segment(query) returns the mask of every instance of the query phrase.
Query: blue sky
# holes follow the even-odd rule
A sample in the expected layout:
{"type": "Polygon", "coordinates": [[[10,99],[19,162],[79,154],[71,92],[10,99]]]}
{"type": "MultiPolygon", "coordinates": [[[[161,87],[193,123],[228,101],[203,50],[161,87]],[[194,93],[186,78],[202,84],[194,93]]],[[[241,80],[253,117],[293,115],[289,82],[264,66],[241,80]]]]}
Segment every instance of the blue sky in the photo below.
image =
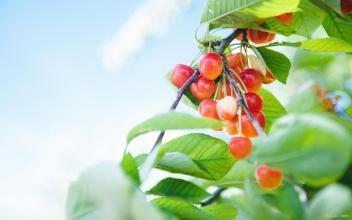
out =
{"type": "MultiPolygon", "coordinates": [[[[129,128],[155,114],[167,110],[175,95],[173,90],[166,82],[164,74],[177,63],[188,63],[197,52],[194,36],[204,2],[200,0],[194,0],[189,7],[184,7],[171,21],[171,28],[161,35],[146,39],[144,46],[118,72],[108,72],[102,63],[99,53],[102,47],[143,2],[135,0],[127,1],[76,1],[2,0],[0,4],[0,123],[0,194],[2,198],[0,202],[0,217],[7,219],[62,219],[67,185],[85,167],[100,160],[118,160],[125,143],[125,136],[129,128]]],[[[144,151],[150,147],[143,144],[155,137],[151,135],[134,143],[131,147],[136,153],[144,151]]]]}

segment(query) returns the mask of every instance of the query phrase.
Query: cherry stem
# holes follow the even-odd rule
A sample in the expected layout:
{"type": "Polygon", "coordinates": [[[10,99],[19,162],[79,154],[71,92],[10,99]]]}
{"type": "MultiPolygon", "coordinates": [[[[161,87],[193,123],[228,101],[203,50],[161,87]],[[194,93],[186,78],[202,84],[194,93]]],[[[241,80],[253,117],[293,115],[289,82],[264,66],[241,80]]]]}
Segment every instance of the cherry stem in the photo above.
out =
{"type": "Polygon", "coordinates": [[[208,198],[205,200],[201,202],[200,201],[200,206],[204,207],[209,205],[216,201],[216,200],[220,198],[221,194],[225,189],[226,191],[226,188],[217,188],[215,192],[208,198]]]}

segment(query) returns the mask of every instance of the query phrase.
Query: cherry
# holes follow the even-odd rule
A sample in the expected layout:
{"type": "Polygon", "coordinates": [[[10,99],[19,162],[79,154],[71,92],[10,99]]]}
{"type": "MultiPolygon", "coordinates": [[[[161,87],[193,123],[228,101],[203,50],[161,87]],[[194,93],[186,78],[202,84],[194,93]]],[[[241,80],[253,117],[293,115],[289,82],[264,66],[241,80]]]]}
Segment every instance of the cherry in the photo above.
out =
{"type": "Polygon", "coordinates": [[[216,109],[216,104],[218,103],[214,100],[208,99],[204,99],[200,104],[198,110],[201,116],[209,118],[218,119],[219,119],[216,109]]]}
{"type": "Polygon", "coordinates": [[[240,160],[243,159],[247,158],[251,153],[253,148],[252,143],[249,138],[243,137],[235,137],[231,139],[228,145],[229,148],[231,153],[235,158],[240,160]]]}
{"type": "Polygon", "coordinates": [[[206,53],[200,61],[198,67],[199,70],[201,75],[205,78],[209,80],[214,80],[220,76],[222,72],[223,68],[223,64],[221,56],[215,53],[206,53]]]}
{"type": "Polygon", "coordinates": [[[290,25],[291,21],[292,21],[293,13],[286,13],[282,14],[275,17],[284,24],[286,25],[290,25]]]}
{"type": "Polygon", "coordinates": [[[176,65],[172,72],[171,79],[172,82],[174,86],[178,87],[176,88],[181,88],[185,83],[192,75],[194,73],[194,69],[192,67],[185,65],[181,64],[177,64],[179,65],[176,65]]]}
{"type": "Polygon", "coordinates": [[[254,69],[247,69],[242,72],[241,72],[240,76],[248,91],[251,92],[258,92],[260,89],[262,82],[262,78],[263,78],[260,72],[259,72],[254,69]]]}
{"type": "Polygon", "coordinates": [[[265,84],[269,84],[273,83],[276,79],[274,75],[268,70],[266,70],[266,74],[264,78],[263,76],[263,83],[265,84]]]}
{"type": "Polygon", "coordinates": [[[224,129],[229,135],[233,135],[238,134],[238,119],[236,116],[235,119],[230,121],[225,121],[225,125],[224,129]]]}
{"type": "Polygon", "coordinates": [[[275,34],[273,33],[266,32],[262,31],[249,29],[247,32],[247,36],[248,40],[249,40],[254,43],[257,44],[269,43],[270,42],[275,38],[275,34]]]}
{"type": "Polygon", "coordinates": [[[263,189],[270,190],[274,190],[280,186],[282,182],[283,176],[283,172],[279,169],[270,167],[265,164],[261,164],[256,170],[256,178],[258,183],[263,189]]]}
{"type": "Polygon", "coordinates": [[[190,88],[193,95],[196,99],[201,100],[211,97],[211,95],[215,92],[216,88],[216,85],[214,81],[206,79],[205,78],[200,76],[195,82],[191,84],[190,88]]]}
{"type": "Polygon", "coordinates": [[[236,54],[231,54],[227,56],[227,60],[229,67],[236,71],[235,72],[239,73],[243,71],[246,65],[246,56],[242,53],[234,53],[236,54]]]}
{"type": "Polygon", "coordinates": [[[341,0],[340,3],[341,7],[341,11],[346,15],[347,15],[351,14],[352,10],[352,0],[341,0]]]}
{"type": "Polygon", "coordinates": [[[216,108],[219,118],[223,120],[233,120],[235,117],[237,113],[237,107],[238,109],[237,103],[235,98],[231,96],[227,96],[217,102],[216,108]]]}
{"type": "MultiPolygon", "coordinates": [[[[242,134],[247,137],[257,137],[258,135],[258,134],[251,121],[249,117],[245,114],[241,117],[242,134]]],[[[265,116],[264,115],[262,112],[252,113],[253,116],[259,124],[262,129],[265,130],[266,120],[265,116]]]]}
{"type": "Polygon", "coordinates": [[[246,93],[245,96],[247,104],[249,109],[252,114],[258,112],[260,112],[263,108],[263,101],[261,97],[255,93],[246,93]]]}

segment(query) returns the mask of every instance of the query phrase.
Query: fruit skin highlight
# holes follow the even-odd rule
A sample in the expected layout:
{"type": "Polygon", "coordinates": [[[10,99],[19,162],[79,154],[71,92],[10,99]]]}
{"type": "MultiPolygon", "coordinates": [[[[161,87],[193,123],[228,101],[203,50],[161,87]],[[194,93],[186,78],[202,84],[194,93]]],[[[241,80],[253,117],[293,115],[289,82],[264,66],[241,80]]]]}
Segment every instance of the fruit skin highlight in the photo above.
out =
{"type": "Polygon", "coordinates": [[[190,77],[191,77],[195,70],[191,67],[186,65],[181,64],[177,64],[179,65],[176,65],[172,72],[171,79],[172,84],[178,88],[181,88],[190,77]]]}
{"type": "Polygon", "coordinates": [[[221,56],[215,53],[206,53],[202,58],[199,63],[198,68],[200,72],[201,76],[209,80],[214,80],[218,78],[221,74],[223,69],[223,64],[221,56]]]}
{"type": "Polygon", "coordinates": [[[201,100],[208,98],[210,98],[215,91],[216,89],[216,85],[214,81],[206,79],[203,77],[199,77],[195,82],[191,84],[190,88],[193,95],[196,99],[201,100]]]}
{"type": "Polygon", "coordinates": [[[218,103],[214,100],[208,99],[204,99],[200,104],[198,110],[201,116],[209,118],[218,119],[219,119],[216,109],[216,104],[218,103]]]}
{"type": "Polygon", "coordinates": [[[256,70],[251,68],[252,69],[247,69],[242,72],[241,71],[240,77],[245,85],[249,93],[250,92],[256,93],[260,90],[262,83],[263,78],[261,74],[261,73],[256,70]]]}
{"type": "Polygon", "coordinates": [[[231,139],[228,145],[229,149],[231,153],[235,158],[239,160],[247,158],[251,153],[253,148],[252,143],[249,138],[243,137],[235,137],[231,139]]]}
{"type": "Polygon", "coordinates": [[[263,164],[256,168],[256,178],[258,183],[263,189],[268,190],[274,190],[278,188],[282,183],[283,176],[283,172],[279,169],[270,167],[265,164],[263,164]]]}
{"type": "Polygon", "coordinates": [[[216,107],[217,113],[220,119],[225,120],[231,121],[232,120],[236,117],[238,107],[237,102],[235,98],[231,96],[227,96],[222,99],[218,101],[216,107]]]}
{"type": "Polygon", "coordinates": [[[262,111],[264,105],[263,101],[261,97],[255,93],[246,93],[245,96],[248,108],[249,108],[249,110],[252,114],[255,113],[262,111]]]}

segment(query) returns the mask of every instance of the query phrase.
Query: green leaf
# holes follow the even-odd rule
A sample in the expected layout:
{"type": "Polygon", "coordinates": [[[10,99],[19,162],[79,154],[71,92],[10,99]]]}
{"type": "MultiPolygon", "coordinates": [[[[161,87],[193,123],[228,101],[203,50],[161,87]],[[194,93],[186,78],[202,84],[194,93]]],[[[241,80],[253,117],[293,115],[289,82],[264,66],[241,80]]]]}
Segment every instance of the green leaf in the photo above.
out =
{"type": "Polygon", "coordinates": [[[253,175],[255,170],[255,166],[245,160],[240,160],[235,163],[235,164],[224,177],[219,180],[215,181],[209,181],[204,184],[206,185],[212,186],[214,185],[224,187],[242,187],[246,179],[253,175]]]}
{"type": "Polygon", "coordinates": [[[291,12],[296,11],[300,0],[287,0],[284,2],[280,0],[245,0],[241,1],[225,0],[208,0],[206,7],[202,15],[201,23],[205,23],[209,22],[212,28],[221,27],[249,27],[248,24],[256,20],[266,18],[273,17],[287,12],[291,12]]]}
{"type": "Polygon", "coordinates": [[[308,0],[302,0],[299,5],[300,11],[294,14],[290,27],[294,29],[296,32],[296,34],[304,36],[310,39],[313,33],[321,24],[324,18],[325,14],[323,10],[316,6],[308,0]]]}
{"type": "Polygon", "coordinates": [[[220,179],[229,171],[235,162],[235,160],[229,151],[226,143],[219,139],[203,134],[188,134],[172,140],[162,145],[159,152],[157,167],[172,172],[180,173],[208,179],[220,179]]]}
{"type": "Polygon", "coordinates": [[[148,193],[161,196],[176,197],[186,200],[190,202],[196,203],[208,197],[209,195],[205,190],[195,184],[182,179],[171,178],[167,178],[162,180],[156,185],[148,191],[148,193]]]}
{"type": "Polygon", "coordinates": [[[262,47],[257,47],[259,48],[254,48],[254,51],[258,57],[258,58],[262,60],[266,66],[275,76],[280,82],[285,83],[287,79],[291,65],[290,61],[289,60],[286,56],[279,52],[262,47]]]}
{"type": "Polygon", "coordinates": [[[263,111],[266,117],[266,131],[268,132],[270,129],[272,123],[279,118],[287,114],[286,110],[285,109],[272,93],[262,88],[259,93],[262,98],[263,98],[264,104],[263,111]]]}
{"type": "Polygon", "coordinates": [[[324,109],[323,109],[321,104],[318,98],[318,95],[316,90],[314,86],[310,86],[308,87],[300,90],[296,92],[294,96],[290,98],[288,103],[286,106],[287,111],[291,113],[297,113],[316,112],[323,112],[324,109]],[[301,104],[304,103],[304,105],[301,104]]]}
{"type": "Polygon", "coordinates": [[[156,206],[176,216],[181,219],[194,220],[216,220],[213,216],[206,212],[190,204],[185,201],[180,199],[174,198],[161,197],[153,200],[152,201],[156,206]]]}
{"type": "MultiPolygon", "coordinates": [[[[337,12],[341,14],[342,16],[343,14],[341,10],[341,8],[340,1],[336,0],[321,0],[321,2],[325,3],[327,6],[333,9],[337,12]]],[[[318,2],[315,0],[314,0],[314,2],[318,2]]]]}
{"type": "Polygon", "coordinates": [[[300,181],[312,186],[320,186],[334,181],[341,177],[350,161],[351,151],[351,147],[350,136],[343,126],[330,118],[322,114],[303,114],[301,115],[289,115],[282,118],[275,123],[268,138],[263,139],[257,143],[253,156],[254,159],[260,162],[264,162],[272,166],[283,169],[286,174],[295,176],[300,181]]]}
{"type": "Polygon", "coordinates": [[[309,204],[307,212],[307,220],[314,220],[319,219],[319,220],[342,219],[351,219],[352,215],[352,194],[350,189],[342,185],[337,184],[333,184],[326,187],[317,194],[316,195],[309,204]]]}
{"type": "Polygon", "coordinates": [[[233,207],[228,204],[224,203],[220,203],[216,204],[212,204],[201,209],[209,213],[214,216],[216,220],[234,220],[237,214],[237,210],[233,207]]]}
{"type": "Polygon", "coordinates": [[[132,181],[138,185],[141,183],[138,170],[138,166],[135,160],[130,153],[127,153],[123,158],[121,162],[121,166],[124,171],[126,175],[130,177],[132,181]]]}
{"type": "Polygon", "coordinates": [[[141,154],[139,155],[134,158],[134,159],[137,165],[137,167],[142,167],[140,166],[144,163],[148,156],[148,154],[141,154]]]}
{"type": "Polygon", "coordinates": [[[138,136],[148,132],[161,130],[182,129],[195,129],[208,128],[219,129],[223,127],[223,123],[217,120],[206,118],[199,118],[188,114],[175,112],[170,112],[157,115],[134,127],[128,134],[127,139],[127,144],[133,139],[138,136]]]}
{"type": "Polygon", "coordinates": [[[333,12],[328,12],[323,22],[323,25],[327,33],[330,37],[334,37],[343,40],[348,43],[352,44],[352,23],[344,20],[342,19],[333,12]]]}
{"type": "Polygon", "coordinates": [[[322,38],[318,39],[315,39],[306,41],[302,41],[300,47],[307,50],[311,51],[320,52],[352,52],[352,45],[340,39],[334,38],[322,38]]]}

